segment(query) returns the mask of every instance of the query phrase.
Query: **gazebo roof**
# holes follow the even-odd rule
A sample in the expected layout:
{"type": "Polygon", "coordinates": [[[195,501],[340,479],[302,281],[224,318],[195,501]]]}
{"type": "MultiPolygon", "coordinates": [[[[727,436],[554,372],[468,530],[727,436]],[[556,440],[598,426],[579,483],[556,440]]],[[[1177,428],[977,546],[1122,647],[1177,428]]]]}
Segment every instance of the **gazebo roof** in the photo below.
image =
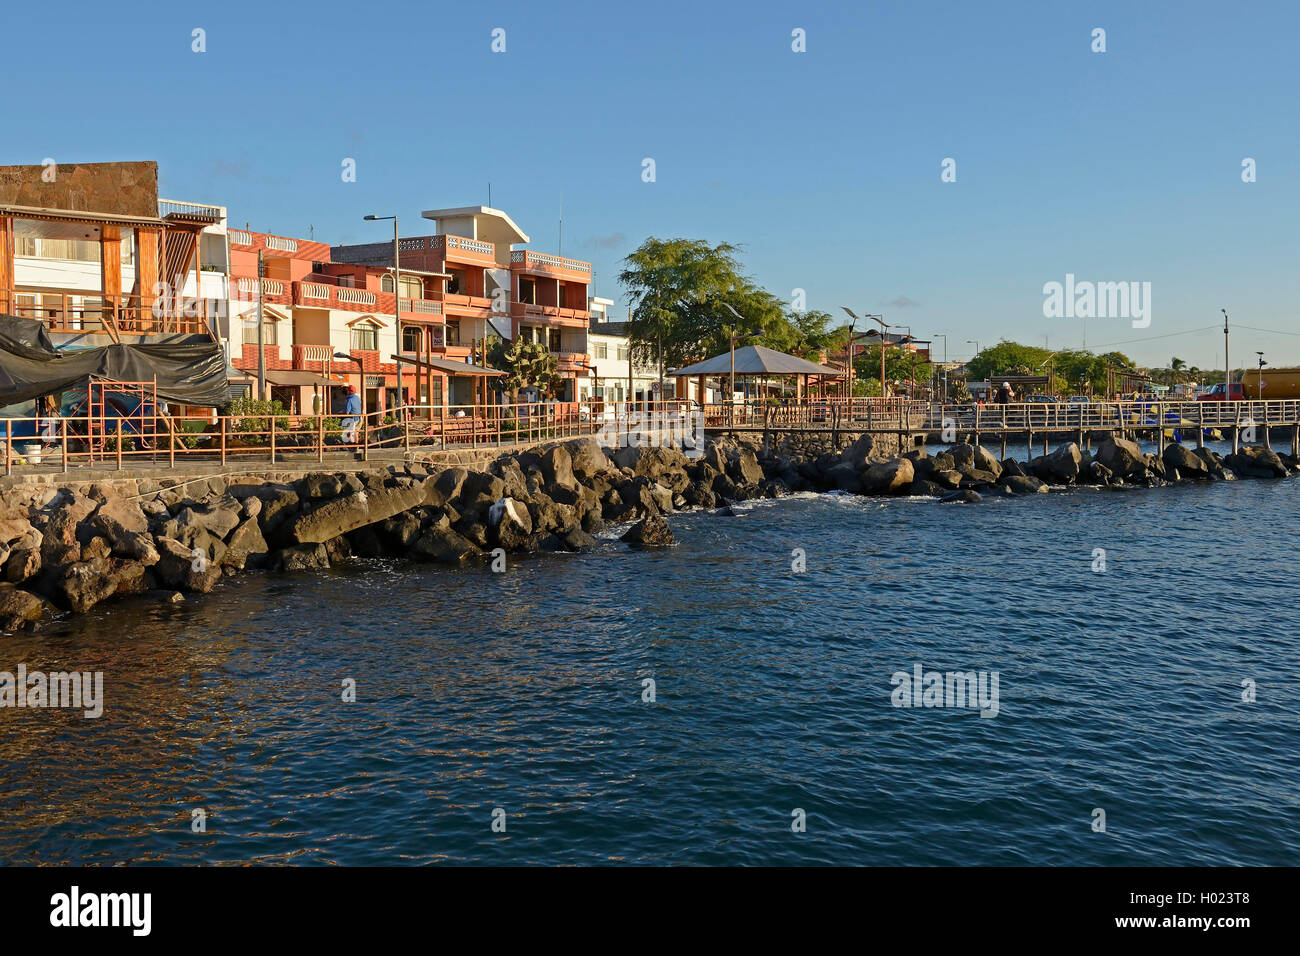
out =
{"type": "MultiPolygon", "coordinates": [[[[839,370],[807,361],[801,358],[760,346],[750,345],[735,349],[735,374],[740,375],[803,375],[836,376],[842,374],[839,370]]],[[[725,352],[709,359],[666,373],[671,376],[729,375],[732,367],[730,352],[725,352]]]]}

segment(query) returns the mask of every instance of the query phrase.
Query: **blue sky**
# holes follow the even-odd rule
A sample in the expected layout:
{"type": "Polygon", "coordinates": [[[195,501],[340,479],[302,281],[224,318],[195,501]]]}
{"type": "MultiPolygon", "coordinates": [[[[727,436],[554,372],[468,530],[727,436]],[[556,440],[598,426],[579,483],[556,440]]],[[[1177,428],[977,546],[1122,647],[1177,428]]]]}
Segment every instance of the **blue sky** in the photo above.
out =
{"type": "Polygon", "coordinates": [[[1004,337],[1057,347],[1082,343],[1081,321],[1044,318],[1042,286],[1073,272],[1080,280],[1152,282],[1152,325],[1138,331],[1125,319],[1089,319],[1086,343],[1122,349],[1144,363],[1222,364],[1221,306],[1233,316],[1233,366],[1262,348],[1273,365],[1300,363],[1298,222],[1300,162],[1294,46],[1300,15],[1291,3],[1024,2],[710,3],[324,3],[226,3],[193,9],[172,3],[8,5],[1,17],[9,43],[2,163],[157,159],[166,197],[228,205],[233,225],[336,242],[383,240],[389,226],[361,222],[364,213],[400,213],[404,235],[427,233],[421,209],[487,202],[508,211],[542,251],[556,251],[563,204],[563,253],[596,262],[596,293],[618,297],[618,261],[648,235],[741,243],[747,273],[782,298],[804,288],[810,308],[872,310],[924,337],[946,332],[952,358],[1004,337]],[[940,182],[941,161],[956,160],[957,182],[940,182]],[[1257,161],[1257,182],[1240,181],[1245,156],[1257,161]],[[491,52],[492,29],[506,30],[506,53],[491,52]],[[343,158],[356,159],[357,182],[341,181],[343,158]],[[807,53],[791,51],[793,29],[806,30],[807,53]],[[1090,51],[1096,27],[1106,29],[1106,53],[1090,51]],[[656,160],[656,182],[642,182],[642,159],[656,160]],[[195,27],[206,31],[206,53],[190,50],[195,27]]]}

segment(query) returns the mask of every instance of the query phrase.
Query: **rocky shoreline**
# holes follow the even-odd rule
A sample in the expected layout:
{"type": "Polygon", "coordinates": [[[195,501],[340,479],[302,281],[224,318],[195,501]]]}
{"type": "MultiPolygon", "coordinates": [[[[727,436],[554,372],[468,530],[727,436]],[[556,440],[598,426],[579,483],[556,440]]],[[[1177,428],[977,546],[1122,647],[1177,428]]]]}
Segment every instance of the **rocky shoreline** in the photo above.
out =
{"type": "Polygon", "coordinates": [[[218,475],[194,481],[140,479],[124,489],[105,482],[65,487],[47,486],[6,491],[0,513],[0,630],[32,629],[59,613],[83,613],[114,597],[143,596],[162,601],[183,601],[185,593],[207,593],[224,577],[252,569],[291,571],[322,568],[353,558],[397,557],[459,565],[506,553],[589,550],[607,526],[633,523],[622,539],[639,548],[672,544],[672,533],[662,516],[687,508],[712,509],[735,501],[807,491],[933,497],[944,503],[974,503],[987,496],[1043,494],[1052,486],[1156,487],[1178,483],[1284,477],[1300,468],[1298,460],[1261,448],[1244,448],[1233,456],[1171,444],[1159,457],[1124,439],[1105,439],[1091,456],[1071,442],[1029,462],[1001,461],[980,445],[958,444],[932,455],[920,448],[886,460],[872,454],[876,443],[865,434],[838,452],[790,457],[730,436],[707,441],[703,457],[690,459],[673,448],[631,447],[608,453],[592,439],[575,439],[504,454],[484,468],[410,466],[358,473],[310,473],[295,481],[258,481],[218,475]]]}

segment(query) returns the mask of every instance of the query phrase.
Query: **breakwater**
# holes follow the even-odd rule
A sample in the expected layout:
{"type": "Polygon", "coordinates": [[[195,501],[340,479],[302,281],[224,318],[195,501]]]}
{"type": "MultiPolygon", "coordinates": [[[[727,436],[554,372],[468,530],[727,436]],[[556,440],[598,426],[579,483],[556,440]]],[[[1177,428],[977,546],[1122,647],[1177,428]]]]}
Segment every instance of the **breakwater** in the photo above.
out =
{"type": "Polygon", "coordinates": [[[292,480],[267,476],[215,474],[201,479],[146,479],[15,486],[4,493],[0,534],[0,629],[33,628],[60,612],[81,613],[114,598],[138,596],[169,602],[212,590],[223,577],[256,568],[283,571],[322,569],[351,558],[400,557],[455,565],[488,559],[494,552],[585,551],[608,525],[631,524],[625,540],[644,547],[672,542],[662,516],[684,509],[711,509],[741,500],[836,490],[865,495],[932,496],[942,502],[973,503],[988,495],[1011,496],[1045,493],[1051,485],[1145,486],[1287,476],[1300,462],[1265,448],[1246,447],[1228,456],[1174,444],[1155,455],[1122,438],[1108,439],[1089,455],[1072,442],[1024,463],[998,458],[980,446],[961,443],[933,454],[919,448],[886,458],[873,436],[863,435],[831,449],[778,447],[741,436],[721,436],[707,442],[702,457],[691,459],[672,447],[629,447],[610,452],[588,437],[503,454],[481,466],[417,464],[353,473],[313,472],[292,480]]]}

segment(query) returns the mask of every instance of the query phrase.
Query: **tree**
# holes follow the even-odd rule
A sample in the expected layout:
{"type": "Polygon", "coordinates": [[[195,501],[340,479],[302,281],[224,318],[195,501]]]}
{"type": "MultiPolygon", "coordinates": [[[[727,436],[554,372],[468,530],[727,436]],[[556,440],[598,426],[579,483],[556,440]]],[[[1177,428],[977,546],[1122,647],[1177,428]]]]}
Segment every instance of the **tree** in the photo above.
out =
{"type": "Polygon", "coordinates": [[[648,364],[662,362],[665,368],[680,367],[730,349],[732,333],[760,332],[744,339],[744,344],[761,344],[787,352],[805,342],[812,348],[828,334],[824,326],[831,320],[825,313],[805,313],[795,322],[788,317],[786,304],[745,277],[736,256],[737,247],[728,243],[710,244],[704,240],[649,238],[625,259],[619,278],[630,300],[629,340],[635,360],[648,364]],[[724,306],[729,305],[744,318],[740,324],[724,306]]]}
{"type": "Polygon", "coordinates": [[[518,404],[518,390],[528,387],[536,387],[544,395],[550,395],[564,380],[557,374],[558,362],[555,356],[541,343],[526,343],[520,340],[508,342],[497,336],[490,336],[487,343],[487,360],[490,366],[507,373],[501,385],[509,393],[512,404],[518,404]]]}

